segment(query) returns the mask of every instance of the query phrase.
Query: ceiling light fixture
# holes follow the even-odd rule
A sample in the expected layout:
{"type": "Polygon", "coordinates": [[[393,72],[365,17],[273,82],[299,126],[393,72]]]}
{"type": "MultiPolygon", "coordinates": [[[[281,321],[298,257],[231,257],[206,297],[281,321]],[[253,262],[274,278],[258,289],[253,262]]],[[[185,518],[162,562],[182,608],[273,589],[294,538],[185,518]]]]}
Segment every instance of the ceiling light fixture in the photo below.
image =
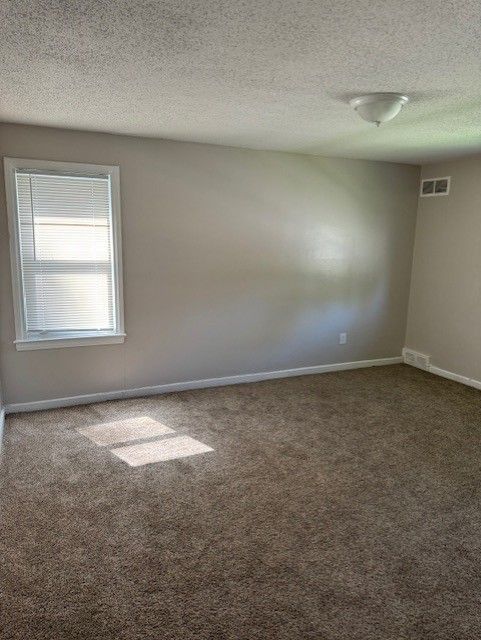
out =
{"type": "Polygon", "coordinates": [[[386,122],[394,118],[400,112],[402,108],[409,100],[408,96],[402,94],[392,93],[374,93],[357,97],[350,100],[350,104],[359,115],[360,117],[369,122],[375,123],[379,127],[381,123],[386,122]]]}

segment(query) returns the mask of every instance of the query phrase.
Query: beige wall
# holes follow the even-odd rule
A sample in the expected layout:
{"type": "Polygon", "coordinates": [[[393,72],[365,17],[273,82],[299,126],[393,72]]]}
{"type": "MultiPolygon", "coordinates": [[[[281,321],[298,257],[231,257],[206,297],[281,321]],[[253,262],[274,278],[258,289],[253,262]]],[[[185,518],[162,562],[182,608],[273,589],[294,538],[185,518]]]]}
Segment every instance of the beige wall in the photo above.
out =
{"type": "Polygon", "coordinates": [[[418,168],[406,165],[311,157],[285,153],[250,151],[223,147],[0,124],[0,155],[120,165],[122,207],[125,311],[127,339],[123,345],[16,352],[13,344],[14,329],[3,180],[0,187],[1,333],[1,361],[7,402],[14,403],[204,378],[400,355],[404,340],[418,184],[418,168]],[[349,343],[340,347],[337,335],[347,330],[349,343]]]}
{"type": "MultiPolygon", "coordinates": [[[[0,373],[0,440],[2,435],[1,431],[3,418],[4,410],[3,386],[3,385],[1,377],[1,371],[0,373]]],[[[0,450],[1,448],[1,441],[0,443],[0,450]]]]}
{"type": "Polygon", "coordinates": [[[470,378],[481,380],[481,156],[422,167],[422,178],[452,176],[450,194],[442,197],[420,198],[419,203],[406,346],[430,355],[434,366],[470,378]]]}

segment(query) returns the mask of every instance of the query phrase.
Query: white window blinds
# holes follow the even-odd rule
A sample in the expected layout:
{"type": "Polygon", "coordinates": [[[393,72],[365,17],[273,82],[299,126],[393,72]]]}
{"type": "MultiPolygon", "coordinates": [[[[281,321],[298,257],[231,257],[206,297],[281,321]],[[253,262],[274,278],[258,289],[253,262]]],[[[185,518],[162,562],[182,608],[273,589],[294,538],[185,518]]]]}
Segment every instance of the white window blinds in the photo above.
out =
{"type": "Polygon", "coordinates": [[[19,267],[21,271],[22,318],[24,338],[28,340],[57,337],[76,337],[114,334],[120,329],[117,315],[115,253],[113,229],[111,175],[79,175],[37,171],[16,168],[15,175],[19,267]]]}

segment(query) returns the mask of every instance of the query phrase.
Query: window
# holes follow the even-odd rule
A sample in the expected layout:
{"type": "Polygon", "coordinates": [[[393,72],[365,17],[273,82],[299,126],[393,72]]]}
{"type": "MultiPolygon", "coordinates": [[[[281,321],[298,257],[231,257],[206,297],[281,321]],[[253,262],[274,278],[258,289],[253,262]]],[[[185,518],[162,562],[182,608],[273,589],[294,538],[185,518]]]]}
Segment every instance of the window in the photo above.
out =
{"type": "Polygon", "coordinates": [[[9,223],[16,331],[16,346],[18,350],[124,342],[121,259],[119,177],[118,167],[4,158],[9,223]]]}

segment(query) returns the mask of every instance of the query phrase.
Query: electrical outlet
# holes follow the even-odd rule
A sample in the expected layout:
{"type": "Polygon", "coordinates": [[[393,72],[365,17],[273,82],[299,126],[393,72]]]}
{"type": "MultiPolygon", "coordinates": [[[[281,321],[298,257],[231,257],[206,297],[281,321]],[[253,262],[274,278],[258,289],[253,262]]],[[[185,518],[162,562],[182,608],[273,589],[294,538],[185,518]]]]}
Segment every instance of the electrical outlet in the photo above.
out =
{"type": "Polygon", "coordinates": [[[339,344],[342,345],[346,344],[347,342],[347,333],[344,332],[339,334],[339,344]]]}

